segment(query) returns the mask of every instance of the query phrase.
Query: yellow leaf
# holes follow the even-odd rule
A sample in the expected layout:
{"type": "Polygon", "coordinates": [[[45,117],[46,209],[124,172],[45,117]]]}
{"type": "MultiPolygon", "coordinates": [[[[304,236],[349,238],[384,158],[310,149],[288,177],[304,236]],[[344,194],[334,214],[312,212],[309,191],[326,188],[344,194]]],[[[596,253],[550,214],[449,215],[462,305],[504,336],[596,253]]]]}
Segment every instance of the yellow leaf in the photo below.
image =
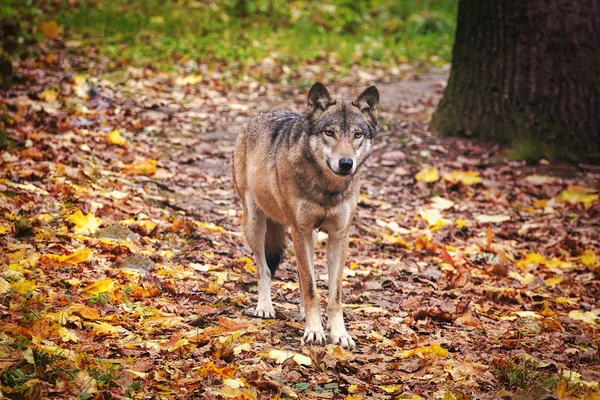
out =
{"type": "Polygon", "coordinates": [[[233,350],[234,355],[237,355],[244,351],[247,351],[251,350],[251,345],[248,343],[243,343],[239,345],[234,347],[233,350]]]}
{"type": "Polygon", "coordinates": [[[403,386],[404,385],[383,385],[378,387],[382,389],[382,390],[389,394],[402,390],[403,386]]]}
{"type": "Polygon", "coordinates": [[[572,320],[582,321],[591,325],[596,325],[595,321],[598,317],[597,315],[592,312],[586,312],[578,310],[573,310],[568,313],[569,318],[574,319],[572,320]]]}
{"type": "Polygon", "coordinates": [[[237,378],[225,378],[227,379],[223,379],[223,384],[233,389],[237,389],[245,386],[244,382],[237,378]]]}
{"type": "Polygon", "coordinates": [[[89,256],[93,249],[83,249],[78,251],[77,251],[68,255],[46,255],[47,259],[55,260],[61,263],[71,264],[72,265],[76,265],[81,262],[86,262],[89,260],[89,256]]]}
{"type": "Polygon", "coordinates": [[[441,210],[446,210],[454,206],[455,203],[452,201],[438,196],[434,196],[436,197],[431,198],[431,206],[436,209],[441,210]]]}
{"type": "Polygon", "coordinates": [[[555,286],[559,284],[563,281],[563,277],[559,275],[553,277],[545,279],[545,282],[547,286],[555,286]]]}
{"type": "Polygon", "coordinates": [[[461,183],[464,185],[473,185],[482,182],[482,179],[477,171],[453,171],[442,175],[443,179],[453,184],[461,183]]]}
{"type": "Polygon", "coordinates": [[[444,226],[451,224],[451,221],[443,218],[439,209],[419,209],[419,213],[423,219],[427,222],[432,232],[440,229],[444,226]]]}
{"type": "Polygon", "coordinates": [[[100,226],[100,220],[91,212],[86,215],[83,214],[81,210],[78,210],[75,212],[66,219],[75,225],[72,227],[73,232],[80,234],[94,234],[100,226]]]}
{"type": "Polygon", "coordinates": [[[456,398],[450,391],[446,391],[444,396],[443,399],[444,400],[456,400],[456,398]]]}
{"type": "Polygon", "coordinates": [[[589,249],[588,248],[580,257],[581,263],[587,266],[592,266],[596,265],[597,261],[597,259],[596,255],[593,250],[589,249]]]}
{"type": "Polygon", "coordinates": [[[348,386],[348,393],[353,394],[353,393],[357,393],[359,390],[358,385],[356,384],[350,384],[352,385],[348,386]]]}
{"type": "Polygon", "coordinates": [[[412,245],[398,236],[393,235],[383,234],[382,236],[384,240],[385,243],[390,244],[399,244],[405,247],[410,250],[411,248],[412,250],[412,245]]]}
{"type": "Polygon", "coordinates": [[[479,215],[474,218],[479,222],[484,223],[499,223],[511,220],[510,216],[506,215],[479,215]]]}
{"type": "Polygon", "coordinates": [[[83,392],[92,394],[98,392],[96,379],[91,376],[86,370],[79,370],[72,383],[77,387],[78,392],[83,393],[83,392]]]}
{"type": "Polygon", "coordinates": [[[123,146],[127,144],[127,140],[121,136],[119,129],[115,129],[108,133],[107,138],[108,143],[120,146],[123,146]]]}
{"type": "Polygon", "coordinates": [[[58,36],[58,32],[59,30],[56,21],[52,20],[53,21],[45,21],[40,23],[39,29],[43,36],[50,39],[56,38],[58,36]]]}
{"type": "Polygon", "coordinates": [[[150,176],[155,174],[157,169],[157,161],[152,159],[139,159],[131,165],[131,168],[136,175],[145,175],[150,176]]]}
{"type": "Polygon", "coordinates": [[[438,169],[436,168],[431,168],[429,169],[423,169],[418,173],[415,175],[415,179],[418,181],[430,183],[437,181],[440,178],[438,169]]]}
{"type": "Polygon", "coordinates": [[[6,226],[0,225],[0,235],[5,235],[10,232],[10,228],[6,226]]]}
{"type": "Polygon", "coordinates": [[[1,277],[0,278],[0,295],[1,295],[9,291],[11,287],[9,283],[1,277]]]}
{"type": "Polygon", "coordinates": [[[535,252],[531,252],[533,253],[528,253],[525,258],[519,261],[518,261],[517,265],[522,268],[533,264],[544,265],[547,261],[545,257],[539,253],[535,252]]]}
{"type": "Polygon", "coordinates": [[[195,85],[202,82],[204,76],[200,75],[188,75],[184,77],[179,77],[175,79],[175,84],[178,85],[195,85]]]}
{"type": "Polygon", "coordinates": [[[119,326],[115,326],[105,322],[99,321],[94,322],[84,322],[84,326],[91,327],[94,332],[98,335],[116,336],[122,333],[128,333],[127,330],[119,326]]]}
{"type": "Polygon", "coordinates": [[[214,223],[206,223],[197,221],[196,224],[201,227],[212,231],[220,232],[224,232],[225,230],[223,227],[215,225],[214,223]]]}
{"type": "Polygon", "coordinates": [[[113,290],[114,282],[112,279],[105,279],[96,282],[82,289],[81,293],[90,296],[94,296],[104,292],[109,292],[113,290]]]}
{"type": "Polygon", "coordinates": [[[535,312],[531,311],[518,311],[514,313],[522,318],[540,319],[543,318],[541,315],[535,312]]]}
{"type": "Polygon", "coordinates": [[[408,358],[416,355],[421,356],[425,356],[430,355],[436,357],[445,357],[449,352],[438,344],[435,344],[427,346],[413,349],[409,350],[403,351],[400,356],[402,358],[408,358]]]}
{"type": "Polygon", "coordinates": [[[65,342],[71,341],[75,343],[77,343],[79,340],[78,336],[76,335],[74,331],[70,330],[69,329],[62,326],[57,330],[62,341],[65,342]]]}
{"type": "Polygon", "coordinates": [[[594,189],[584,187],[576,185],[570,185],[564,190],[555,198],[556,202],[568,203],[572,205],[576,205],[580,203],[586,208],[590,208],[592,204],[599,199],[599,196],[594,189]]]}
{"type": "Polygon", "coordinates": [[[244,263],[244,267],[248,272],[255,273],[257,271],[253,261],[252,258],[245,256],[238,258],[234,261],[239,261],[244,263]]]}
{"type": "Polygon", "coordinates": [[[14,282],[10,284],[11,287],[20,294],[24,295],[29,293],[36,289],[37,287],[36,282],[34,281],[21,281],[19,282],[14,282]]]}
{"type": "Polygon", "coordinates": [[[542,209],[546,207],[548,202],[547,200],[543,199],[539,200],[536,200],[534,203],[534,207],[538,208],[542,208],[542,209]]]}
{"type": "Polygon", "coordinates": [[[457,218],[455,222],[457,230],[458,229],[463,229],[461,228],[466,227],[470,226],[470,222],[469,221],[458,218],[457,218]]]}
{"type": "MultiPolygon", "coordinates": [[[[350,394],[345,397],[345,400],[363,400],[363,396],[359,394],[350,394]]],[[[356,386],[355,384],[354,386],[356,386]]]]}
{"type": "Polygon", "coordinates": [[[277,363],[281,364],[288,359],[291,358],[299,365],[311,366],[311,361],[310,357],[305,356],[305,355],[289,351],[273,349],[268,354],[270,358],[274,359],[277,363]]]}
{"type": "Polygon", "coordinates": [[[45,89],[45,90],[39,93],[38,96],[39,99],[49,103],[55,102],[58,94],[56,90],[52,89],[45,89]]]}
{"type": "Polygon", "coordinates": [[[523,285],[527,285],[532,282],[535,278],[535,275],[528,273],[524,276],[515,271],[509,271],[508,276],[513,279],[517,280],[523,284],[523,285]]]}

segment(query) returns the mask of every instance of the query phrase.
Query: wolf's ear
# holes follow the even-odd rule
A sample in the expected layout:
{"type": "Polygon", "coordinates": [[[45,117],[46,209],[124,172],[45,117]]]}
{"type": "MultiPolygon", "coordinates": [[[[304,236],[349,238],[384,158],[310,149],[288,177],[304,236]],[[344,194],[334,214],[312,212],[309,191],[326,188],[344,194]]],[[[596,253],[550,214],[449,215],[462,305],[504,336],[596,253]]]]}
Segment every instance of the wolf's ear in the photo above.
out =
{"type": "Polygon", "coordinates": [[[377,108],[380,98],[378,90],[375,86],[370,86],[361,93],[352,104],[360,109],[364,113],[370,115],[375,121],[377,116],[377,108]]]}
{"type": "Polygon", "coordinates": [[[308,95],[308,108],[309,112],[318,110],[323,111],[327,109],[331,105],[335,103],[332,99],[328,91],[324,85],[320,82],[316,82],[310,89],[308,95]]]}

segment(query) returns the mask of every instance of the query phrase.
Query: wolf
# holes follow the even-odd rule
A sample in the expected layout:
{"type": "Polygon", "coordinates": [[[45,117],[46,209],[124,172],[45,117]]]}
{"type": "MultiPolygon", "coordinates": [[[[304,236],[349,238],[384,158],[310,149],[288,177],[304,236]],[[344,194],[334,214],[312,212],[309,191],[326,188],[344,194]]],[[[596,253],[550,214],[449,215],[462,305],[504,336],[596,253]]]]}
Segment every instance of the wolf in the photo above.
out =
{"type": "Polygon", "coordinates": [[[314,252],[318,229],[328,232],[327,254],[328,290],[327,314],[331,342],[347,349],[355,349],[355,341],[348,333],[344,322],[342,306],[342,285],[343,271],[348,252],[348,231],[356,210],[359,196],[360,177],[377,133],[377,108],[379,101],[379,92],[375,86],[368,87],[354,101],[334,100],[322,83],[316,82],[308,92],[308,111],[304,114],[287,111],[268,111],[255,116],[237,137],[233,161],[233,179],[235,191],[242,203],[244,231],[255,260],[258,277],[258,303],[250,312],[260,318],[275,318],[275,312],[271,297],[271,280],[282,259],[286,244],[286,231],[290,230],[298,268],[300,292],[300,315],[306,320],[303,342],[308,345],[325,345],[326,338],[321,319],[320,299],[317,290],[314,266],[314,252]]]}

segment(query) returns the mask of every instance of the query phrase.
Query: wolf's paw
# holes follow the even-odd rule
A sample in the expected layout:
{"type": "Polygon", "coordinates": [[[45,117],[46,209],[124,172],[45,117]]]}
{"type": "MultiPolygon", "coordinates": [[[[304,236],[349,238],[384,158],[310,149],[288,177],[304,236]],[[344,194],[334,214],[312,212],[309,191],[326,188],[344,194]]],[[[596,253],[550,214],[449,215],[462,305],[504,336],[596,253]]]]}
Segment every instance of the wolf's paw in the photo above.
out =
{"type": "Polygon", "coordinates": [[[256,317],[268,319],[272,319],[275,318],[275,311],[272,305],[268,306],[258,306],[254,309],[250,310],[251,311],[250,313],[256,317]]]}
{"type": "Polygon", "coordinates": [[[324,346],[326,342],[325,334],[323,330],[310,330],[306,328],[303,336],[303,340],[304,344],[309,345],[313,345],[324,346]]]}
{"type": "Polygon", "coordinates": [[[345,349],[352,350],[354,350],[356,346],[355,342],[350,335],[346,333],[346,334],[338,336],[334,336],[334,335],[331,336],[331,340],[332,344],[337,345],[345,349]]]}

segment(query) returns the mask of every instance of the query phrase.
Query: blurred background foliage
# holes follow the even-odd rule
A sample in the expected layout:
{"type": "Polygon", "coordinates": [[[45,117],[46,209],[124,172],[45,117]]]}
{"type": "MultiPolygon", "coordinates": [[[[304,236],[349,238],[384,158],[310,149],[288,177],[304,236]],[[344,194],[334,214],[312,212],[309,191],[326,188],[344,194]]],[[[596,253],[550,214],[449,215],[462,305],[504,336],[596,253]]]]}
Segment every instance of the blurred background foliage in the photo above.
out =
{"type": "Polygon", "coordinates": [[[434,64],[449,63],[456,21],[458,0],[326,0],[322,1],[244,0],[85,0],[56,1],[3,0],[0,10],[4,20],[21,19],[21,35],[40,35],[33,20],[45,21],[55,20],[68,38],[67,46],[78,47],[96,46],[102,54],[112,58],[121,58],[134,65],[151,63],[168,69],[171,64],[188,60],[242,67],[261,62],[267,58],[292,67],[304,63],[326,62],[337,65],[341,68],[357,65],[364,67],[412,62],[434,64]]]}

